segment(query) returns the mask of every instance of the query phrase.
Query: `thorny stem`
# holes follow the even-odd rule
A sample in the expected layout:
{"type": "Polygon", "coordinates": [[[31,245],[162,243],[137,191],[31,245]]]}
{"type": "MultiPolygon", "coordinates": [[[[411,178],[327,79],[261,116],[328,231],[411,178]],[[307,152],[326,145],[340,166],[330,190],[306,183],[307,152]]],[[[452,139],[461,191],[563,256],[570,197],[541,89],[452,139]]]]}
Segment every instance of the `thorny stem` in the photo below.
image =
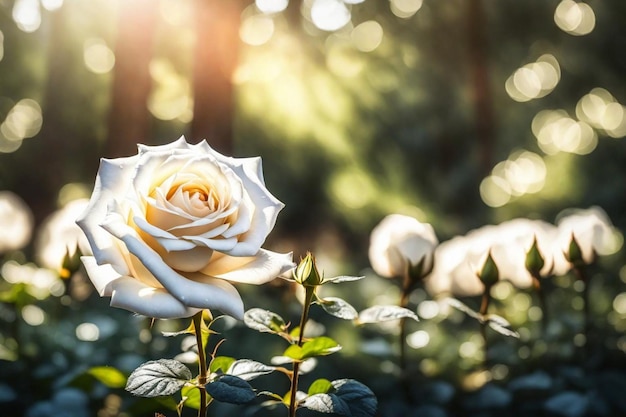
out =
{"type": "Polygon", "coordinates": [[[205,417],[207,412],[207,393],[205,389],[205,386],[207,382],[207,375],[206,354],[202,336],[203,311],[200,311],[193,316],[194,332],[196,337],[196,341],[198,349],[199,363],[199,373],[198,380],[200,395],[200,405],[198,413],[198,417],[205,417]]]}
{"type": "MultiPolygon", "coordinates": [[[[298,341],[298,346],[303,346],[304,330],[308,318],[309,310],[315,294],[315,287],[309,286],[305,286],[305,297],[303,309],[300,322],[298,341]]],[[[297,408],[296,399],[298,384],[300,361],[294,362],[291,377],[290,402],[289,403],[289,417],[295,417],[297,408]]]]}

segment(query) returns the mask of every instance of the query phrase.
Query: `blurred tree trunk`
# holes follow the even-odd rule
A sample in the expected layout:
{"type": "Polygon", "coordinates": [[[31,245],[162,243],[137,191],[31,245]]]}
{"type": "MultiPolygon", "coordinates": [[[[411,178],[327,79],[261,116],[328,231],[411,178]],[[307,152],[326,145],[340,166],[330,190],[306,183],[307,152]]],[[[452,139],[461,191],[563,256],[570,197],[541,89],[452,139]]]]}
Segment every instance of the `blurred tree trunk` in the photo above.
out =
{"type": "Polygon", "coordinates": [[[488,175],[493,165],[493,149],[495,145],[494,128],[494,120],[489,72],[488,47],[488,41],[485,30],[487,24],[482,0],[470,0],[468,15],[468,36],[470,60],[471,82],[473,89],[473,97],[475,113],[475,124],[476,134],[479,141],[479,172],[483,175],[488,175]]]}
{"type": "Polygon", "coordinates": [[[108,133],[104,151],[104,157],[115,157],[131,155],[136,153],[136,143],[144,143],[149,140],[150,116],[147,106],[147,101],[151,86],[149,66],[153,53],[153,42],[158,2],[151,0],[129,0],[120,3],[119,29],[115,49],[116,62],[114,70],[111,105],[108,122],[108,133]]]}
{"type": "Polygon", "coordinates": [[[191,124],[190,140],[196,142],[206,139],[213,148],[226,154],[233,154],[234,90],[232,80],[238,60],[239,46],[239,31],[241,16],[245,3],[241,0],[195,0],[196,30],[197,39],[194,54],[193,85],[194,107],[193,111],[194,117],[191,124]]]}

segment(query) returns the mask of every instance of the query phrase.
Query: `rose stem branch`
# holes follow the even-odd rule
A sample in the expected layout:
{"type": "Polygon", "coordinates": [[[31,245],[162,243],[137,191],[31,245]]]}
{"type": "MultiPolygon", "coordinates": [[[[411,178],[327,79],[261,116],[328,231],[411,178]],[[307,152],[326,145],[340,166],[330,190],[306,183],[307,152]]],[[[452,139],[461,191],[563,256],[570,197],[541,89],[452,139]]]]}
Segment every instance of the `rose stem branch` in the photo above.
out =
{"type": "MultiPolygon", "coordinates": [[[[311,286],[305,286],[305,297],[304,304],[300,321],[298,341],[298,346],[303,346],[304,330],[308,318],[309,310],[315,294],[315,287],[311,286]]],[[[300,361],[294,362],[291,377],[290,399],[289,408],[289,417],[295,417],[297,408],[296,399],[298,384],[300,361]]]]}
{"type": "Polygon", "coordinates": [[[480,324],[481,335],[483,339],[483,352],[484,356],[483,363],[485,367],[488,365],[488,345],[486,327],[487,329],[487,320],[484,319],[487,313],[491,298],[490,294],[491,288],[490,286],[486,286],[483,293],[479,313],[483,319],[480,324]]]}
{"type": "Polygon", "coordinates": [[[587,358],[589,358],[590,350],[590,341],[589,337],[592,326],[591,314],[590,314],[589,291],[590,284],[588,275],[585,266],[574,266],[573,269],[576,277],[584,284],[582,289],[583,309],[583,334],[585,337],[585,351],[587,358]]]}
{"type": "Polygon", "coordinates": [[[542,336],[545,337],[547,332],[547,327],[549,318],[545,292],[541,282],[541,277],[532,273],[532,276],[533,287],[538,296],[539,304],[540,308],[542,312],[541,326],[542,332],[542,336]]]}
{"type": "Polygon", "coordinates": [[[207,393],[205,389],[205,385],[207,382],[207,375],[206,354],[202,336],[203,312],[202,310],[193,316],[194,332],[196,337],[196,341],[198,349],[199,363],[199,375],[198,379],[200,395],[200,405],[198,413],[198,417],[205,417],[207,412],[207,393]]]}
{"type": "MultiPolygon", "coordinates": [[[[399,324],[400,328],[399,335],[399,348],[400,350],[399,365],[401,373],[401,377],[402,387],[407,401],[412,402],[411,389],[410,391],[409,377],[407,374],[407,351],[406,347],[407,327],[407,318],[401,318],[399,324]]],[[[399,306],[407,309],[409,302],[409,296],[413,286],[413,282],[408,271],[403,276],[402,291],[399,306]]]]}

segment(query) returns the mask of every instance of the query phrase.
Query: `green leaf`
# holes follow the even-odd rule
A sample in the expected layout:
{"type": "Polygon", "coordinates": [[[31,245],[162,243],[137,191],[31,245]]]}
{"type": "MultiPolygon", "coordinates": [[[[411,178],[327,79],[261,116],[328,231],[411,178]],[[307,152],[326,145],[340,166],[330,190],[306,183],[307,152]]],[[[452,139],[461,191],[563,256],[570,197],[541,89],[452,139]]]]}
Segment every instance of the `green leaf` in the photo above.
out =
{"type": "Polygon", "coordinates": [[[336,317],[346,320],[353,320],[358,317],[358,313],[355,308],[344,300],[340,298],[336,297],[327,297],[318,301],[319,303],[326,312],[336,317]]]}
{"type": "Polygon", "coordinates": [[[125,387],[127,379],[125,375],[120,371],[112,367],[101,366],[99,367],[93,367],[88,370],[87,373],[92,376],[105,385],[110,388],[121,388],[125,387]]]}
{"type": "Polygon", "coordinates": [[[200,395],[200,388],[191,385],[187,385],[182,387],[181,391],[181,395],[183,399],[182,401],[186,407],[194,409],[199,411],[201,398],[200,395]]]}
{"type": "Polygon", "coordinates": [[[245,312],[244,317],[244,322],[248,327],[261,332],[276,333],[280,333],[284,331],[286,327],[285,321],[279,315],[268,310],[264,310],[259,308],[254,308],[245,312]]]}
{"type": "Polygon", "coordinates": [[[346,379],[333,381],[331,384],[334,392],[314,394],[308,397],[300,404],[303,407],[316,411],[324,413],[334,413],[338,415],[350,417],[371,417],[375,416],[377,407],[377,401],[375,396],[369,388],[357,381],[346,379]]]}
{"type": "Polygon", "coordinates": [[[229,368],[235,360],[235,358],[224,356],[216,356],[210,363],[209,368],[210,372],[216,372],[220,370],[225,374],[229,368]]]}
{"type": "Polygon", "coordinates": [[[286,357],[299,361],[300,360],[302,360],[302,347],[301,347],[297,345],[291,345],[284,351],[283,356],[286,357]]]}
{"type": "Polygon", "coordinates": [[[217,401],[235,404],[242,404],[250,402],[256,397],[255,393],[250,384],[241,378],[231,375],[223,375],[216,380],[210,383],[205,386],[206,391],[217,401]]]}
{"type": "Polygon", "coordinates": [[[247,381],[257,378],[258,376],[265,375],[271,373],[276,369],[275,367],[266,365],[262,363],[251,360],[246,359],[242,359],[233,362],[225,373],[235,376],[247,381]]]}
{"type": "Polygon", "coordinates": [[[393,305],[387,305],[383,306],[373,306],[360,312],[358,318],[358,322],[362,324],[383,322],[397,319],[408,318],[419,321],[417,315],[412,311],[406,308],[393,305]]]}
{"type": "Polygon", "coordinates": [[[308,390],[308,394],[309,396],[317,394],[324,394],[328,392],[333,389],[332,383],[326,379],[322,378],[318,379],[311,384],[308,390]]]}
{"type": "Polygon", "coordinates": [[[313,339],[307,342],[302,345],[302,354],[301,359],[305,359],[311,357],[319,356],[323,356],[331,354],[341,349],[341,346],[337,342],[332,339],[328,337],[322,336],[313,339]]]}
{"type": "Polygon", "coordinates": [[[326,278],[323,280],[323,284],[328,283],[334,283],[334,284],[338,283],[354,281],[360,280],[366,277],[364,276],[339,276],[331,278],[326,278]]]}
{"type": "Polygon", "coordinates": [[[170,395],[180,390],[187,381],[191,380],[192,376],[191,372],[185,365],[178,361],[169,359],[161,359],[159,360],[146,362],[132,372],[127,381],[126,390],[135,395],[143,397],[153,397],[170,395]]]}

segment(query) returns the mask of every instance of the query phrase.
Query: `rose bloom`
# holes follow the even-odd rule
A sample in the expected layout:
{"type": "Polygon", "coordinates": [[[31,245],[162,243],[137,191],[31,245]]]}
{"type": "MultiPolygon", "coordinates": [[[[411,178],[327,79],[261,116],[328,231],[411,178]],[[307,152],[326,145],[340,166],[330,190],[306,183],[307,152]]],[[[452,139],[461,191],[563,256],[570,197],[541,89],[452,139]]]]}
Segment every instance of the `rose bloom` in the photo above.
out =
{"type": "Polygon", "coordinates": [[[0,254],[12,250],[20,249],[28,244],[31,237],[33,226],[33,216],[31,210],[23,200],[15,193],[8,191],[0,191],[0,231],[0,254]]]}
{"type": "Polygon", "coordinates": [[[422,273],[428,272],[432,266],[433,253],[438,243],[433,227],[429,224],[420,222],[415,218],[399,214],[392,214],[385,217],[371,232],[369,251],[369,260],[375,272],[384,277],[402,277],[407,273],[409,266],[415,266],[423,260],[422,273]]]}
{"type": "Polygon", "coordinates": [[[558,229],[545,221],[517,218],[495,225],[487,225],[471,231],[464,235],[455,237],[440,244],[435,253],[435,268],[426,283],[426,290],[432,295],[449,294],[460,296],[471,296],[483,294],[484,287],[477,275],[490,251],[499,271],[499,279],[509,281],[518,288],[526,288],[532,286],[532,279],[525,265],[526,256],[536,237],[538,248],[545,262],[541,272],[541,276],[560,275],[568,270],[563,254],[557,244],[558,229]]]}
{"type": "Polygon", "coordinates": [[[605,211],[596,205],[588,209],[566,209],[557,216],[557,226],[559,230],[559,245],[561,250],[566,253],[568,252],[570,243],[573,235],[581,250],[583,259],[586,264],[591,263],[596,255],[603,256],[610,255],[617,252],[621,248],[623,240],[623,236],[618,230],[614,228],[612,223],[605,211]]]}
{"type": "Polygon", "coordinates": [[[93,255],[81,257],[87,273],[101,296],[111,296],[111,305],[154,318],[172,318],[189,317],[203,309],[217,309],[236,318],[243,318],[243,301],[232,283],[263,284],[294,267],[291,254],[280,254],[260,248],[273,228],[278,214],[284,205],[265,188],[260,158],[233,158],[224,156],[214,150],[204,141],[196,145],[188,144],[182,136],[175,142],[160,146],[138,145],[138,155],[122,158],[101,160],[90,203],[77,222],[87,236],[93,255]]]}

